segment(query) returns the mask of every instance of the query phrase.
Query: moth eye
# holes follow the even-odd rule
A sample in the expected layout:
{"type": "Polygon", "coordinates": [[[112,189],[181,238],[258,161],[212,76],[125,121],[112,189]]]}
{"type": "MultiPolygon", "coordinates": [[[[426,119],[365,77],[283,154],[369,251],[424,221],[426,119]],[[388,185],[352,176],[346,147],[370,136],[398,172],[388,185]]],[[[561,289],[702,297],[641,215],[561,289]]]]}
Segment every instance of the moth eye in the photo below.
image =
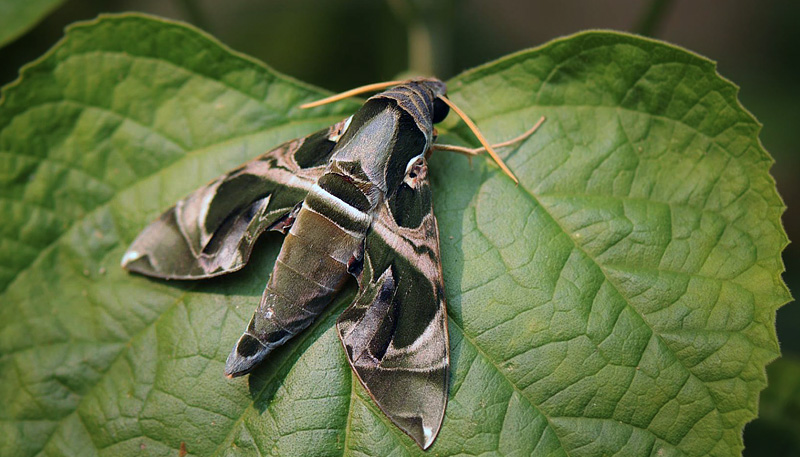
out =
{"type": "Polygon", "coordinates": [[[440,98],[436,97],[433,104],[433,110],[432,121],[434,124],[438,123],[442,121],[446,118],[449,113],[450,107],[444,102],[440,98]]]}

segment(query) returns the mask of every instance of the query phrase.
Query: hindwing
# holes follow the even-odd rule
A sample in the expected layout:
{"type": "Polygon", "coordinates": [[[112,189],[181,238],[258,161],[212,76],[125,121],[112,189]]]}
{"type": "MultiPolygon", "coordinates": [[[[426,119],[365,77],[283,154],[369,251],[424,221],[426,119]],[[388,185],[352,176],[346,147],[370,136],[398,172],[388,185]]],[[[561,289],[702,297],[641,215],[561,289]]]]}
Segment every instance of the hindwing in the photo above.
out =
{"type": "Polygon", "coordinates": [[[399,189],[380,208],[365,241],[363,268],[359,277],[359,293],[354,303],[344,311],[337,321],[337,328],[352,368],[365,388],[383,412],[424,449],[430,446],[439,431],[447,401],[449,361],[449,352],[443,279],[439,251],[438,227],[432,208],[432,200],[425,159],[421,157],[408,171],[399,189]]]}

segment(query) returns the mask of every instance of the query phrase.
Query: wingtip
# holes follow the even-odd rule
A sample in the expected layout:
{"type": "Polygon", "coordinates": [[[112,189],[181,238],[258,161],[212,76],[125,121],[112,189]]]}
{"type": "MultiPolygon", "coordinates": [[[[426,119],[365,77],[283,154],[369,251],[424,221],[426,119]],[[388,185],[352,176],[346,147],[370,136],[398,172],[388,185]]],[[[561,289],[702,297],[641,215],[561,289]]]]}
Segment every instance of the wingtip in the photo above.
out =
{"type": "Polygon", "coordinates": [[[423,426],[423,432],[424,442],[419,444],[423,450],[427,450],[431,446],[435,439],[438,434],[438,429],[435,434],[431,428],[423,426]]]}
{"type": "Polygon", "coordinates": [[[224,375],[230,379],[248,374],[257,367],[271,350],[250,334],[244,333],[232,350],[227,359],[224,371],[224,375]]]}
{"type": "Polygon", "coordinates": [[[143,256],[141,253],[135,250],[127,250],[121,259],[120,264],[121,268],[129,269],[128,266],[143,256]]]}
{"type": "Polygon", "coordinates": [[[438,435],[440,429],[433,429],[429,427],[423,425],[419,430],[408,429],[404,430],[416,443],[422,450],[426,450],[432,446],[438,435]]]}

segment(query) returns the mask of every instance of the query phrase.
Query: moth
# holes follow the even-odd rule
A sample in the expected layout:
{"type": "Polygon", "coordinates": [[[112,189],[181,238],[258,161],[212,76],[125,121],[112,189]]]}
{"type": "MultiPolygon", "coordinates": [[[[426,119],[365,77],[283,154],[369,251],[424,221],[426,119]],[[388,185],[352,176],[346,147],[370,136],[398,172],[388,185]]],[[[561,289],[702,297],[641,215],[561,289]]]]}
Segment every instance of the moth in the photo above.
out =
{"type": "MultiPolygon", "coordinates": [[[[475,128],[484,148],[474,149],[436,145],[434,125],[445,118],[451,107],[473,128],[475,124],[446,98],[446,84],[436,79],[418,79],[367,86],[312,105],[316,105],[367,91],[390,88],[372,97],[352,116],[328,128],[288,142],[223,175],[177,202],[140,233],[122,258],[122,266],[130,271],[164,279],[202,279],[233,272],[246,265],[258,236],[268,230],[280,231],[286,236],[260,302],[247,327],[227,359],[224,373],[230,378],[250,373],[270,352],[309,326],[353,275],[360,289],[354,302],[339,316],[336,327],[352,370],[379,408],[423,449],[429,448],[440,430],[448,396],[449,352],[445,300],[437,223],[433,210],[427,159],[433,149],[447,149],[471,155],[487,150],[509,176],[514,177],[475,128]]],[[[535,131],[541,121],[529,131],[502,146],[519,141],[535,131]]]]}

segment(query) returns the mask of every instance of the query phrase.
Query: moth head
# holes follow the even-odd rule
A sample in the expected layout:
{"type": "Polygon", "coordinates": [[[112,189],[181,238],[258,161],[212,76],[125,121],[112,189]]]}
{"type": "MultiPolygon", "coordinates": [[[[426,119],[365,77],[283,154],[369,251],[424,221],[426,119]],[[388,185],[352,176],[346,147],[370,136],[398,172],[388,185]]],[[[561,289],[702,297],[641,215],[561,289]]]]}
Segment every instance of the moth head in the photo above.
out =
{"type": "Polygon", "coordinates": [[[432,122],[435,124],[444,120],[449,113],[450,107],[441,99],[447,95],[447,87],[445,83],[438,79],[434,78],[418,78],[408,81],[408,83],[416,83],[425,86],[433,94],[433,105],[431,114],[432,122]]]}

